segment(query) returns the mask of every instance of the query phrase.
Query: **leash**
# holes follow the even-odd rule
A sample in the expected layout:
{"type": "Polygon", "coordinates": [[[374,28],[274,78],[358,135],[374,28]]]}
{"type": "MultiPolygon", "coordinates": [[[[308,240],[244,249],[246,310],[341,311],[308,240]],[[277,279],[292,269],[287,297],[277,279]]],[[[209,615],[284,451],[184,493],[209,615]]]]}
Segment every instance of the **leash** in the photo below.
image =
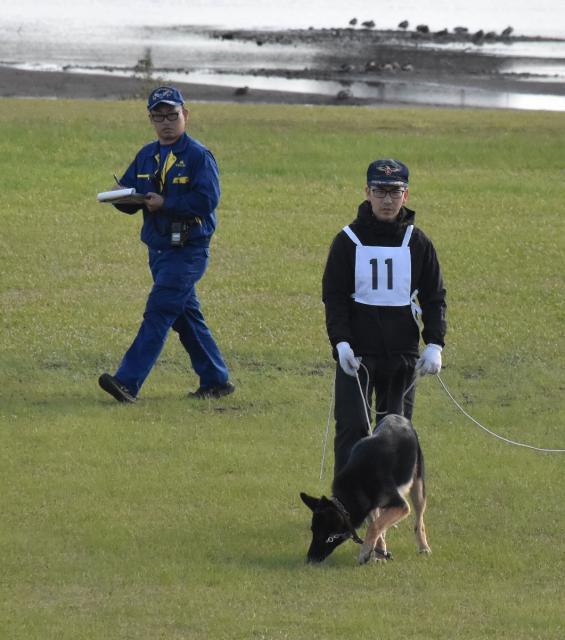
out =
{"type": "MultiPolygon", "coordinates": [[[[368,427],[368,436],[372,435],[371,424],[369,416],[374,414],[375,419],[380,415],[386,415],[386,411],[379,412],[371,408],[368,395],[369,377],[369,373],[367,367],[360,361],[360,365],[365,370],[367,379],[365,389],[365,393],[363,393],[358,373],[356,371],[356,377],[363,401],[368,427]]],[[[402,398],[403,396],[403,400],[416,384],[418,378],[418,374],[415,374],[412,382],[404,392],[402,398]]]]}
{"type": "Polygon", "coordinates": [[[330,425],[331,416],[334,404],[335,394],[335,385],[337,370],[336,370],[333,377],[330,403],[327,420],[326,428],[323,443],[322,458],[321,462],[320,475],[320,481],[322,480],[324,471],[326,451],[330,425]]]}
{"type": "MultiPolygon", "coordinates": [[[[328,414],[326,427],[323,442],[322,458],[320,472],[320,482],[323,478],[323,474],[325,465],[325,460],[332,412],[334,407],[335,395],[335,385],[337,373],[337,368],[333,376],[330,404],[328,414]]],[[[356,380],[363,400],[363,404],[368,430],[368,435],[371,436],[371,423],[369,415],[369,412],[372,412],[368,399],[368,393],[369,377],[367,368],[361,363],[367,374],[366,391],[363,393],[358,373],[356,371],[356,380]]],[[[411,385],[410,390],[413,385],[411,385]]]]}
{"type": "MultiPolygon", "coordinates": [[[[546,453],[565,453],[565,449],[554,448],[556,449],[538,447],[506,438],[498,434],[484,426],[468,413],[457,401],[449,390],[447,386],[441,378],[439,374],[434,374],[439,383],[449,398],[462,414],[487,433],[493,437],[511,445],[546,453]]],[[[325,463],[326,452],[331,416],[335,398],[335,382],[336,374],[334,374],[332,389],[331,399],[323,445],[322,459],[320,473],[320,481],[322,480],[325,463]]],[[[368,400],[368,369],[361,363],[367,374],[366,390],[364,394],[357,371],[356,376],[359,389],[363,400],[363,404],[367,421],[369,435],[371,435],[371,426],[369,413],[373,413],[368,400]]],[[[414,380],[405,392],[404,396],[411,390],[418,380],[418,375],[415,375],[414,380]]],[[[379,413],[374,411],[375,415],[379,413]]]]}
{"type": "Polygon", "coordinates": [[[542,448],[511,440],[497,434],[480,423],[468,413],[463,408],[455,399],[439,375],[439,374],[434,375],[448,396],[458,409],[471,421],[490,435],[502,441],[512,445],[526,448],[541,452],[556,453],[561,453],[565,452],[565,449],[556,449],[542,448]]]}
{"type": "MultiPolygon", "coordinates": [[[[372,411],[368,397],[369,377],[369,373],[367,368],[361,361],[360,363],[366,373],[366,380],[365,393],[363,391],[358,373],[356,371],[356,380],[363,402],[363,406],[367,424],[368,435],[371,436],[372,432],[370,415],[374,414],[375,418],[379,415],[383,415],[387,412],[382,412],[372,411]]],[[[320,482],[323,478],[327,446],[331,417],[335,399],[335,385],[337,372],[337,368],[333,378],[331,396],[325,432],[323,442],[322,456],[320,472],[320,482]]],[[[413,381],[403,394],[403,398],[409,393],[416,383],[418,377],[416,374],[413,381]]]]}
{"type": "Polygon", "coordinates": [[[367,376],[365,394],[363,392],[361,385],[360,379],[357,370],[355,376],[360,393],[363,400],[363,406],[367,424],[368,433],[369,437],[372,433],[371,428],[371,420],[369,416],[369,412],[371,412],[371,409],[368,397],[369,376],[367,368],[360,362],[359,364],[365,369],[367,376]]]}

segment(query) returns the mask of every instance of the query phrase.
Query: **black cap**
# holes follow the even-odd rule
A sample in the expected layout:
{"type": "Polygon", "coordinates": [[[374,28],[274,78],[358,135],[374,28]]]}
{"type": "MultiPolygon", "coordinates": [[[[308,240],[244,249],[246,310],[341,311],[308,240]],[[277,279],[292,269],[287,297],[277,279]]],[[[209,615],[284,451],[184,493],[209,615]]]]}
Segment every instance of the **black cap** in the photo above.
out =
{"type": "Polygon", "coordinates": [[[383,185],[408,187],[409,172],[408,167],[398,160],[390,159],[380,159],[372,162],[367,169],[367,185],[370,187],[383,185]]]}

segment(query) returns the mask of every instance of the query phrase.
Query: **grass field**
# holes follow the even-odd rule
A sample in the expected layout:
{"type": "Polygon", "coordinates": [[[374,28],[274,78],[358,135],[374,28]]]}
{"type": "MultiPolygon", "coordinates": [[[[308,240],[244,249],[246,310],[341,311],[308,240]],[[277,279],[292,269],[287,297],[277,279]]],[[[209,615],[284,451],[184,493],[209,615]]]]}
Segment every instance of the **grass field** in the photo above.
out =
{"type": "Polygon", "coordinates": [[[198,385],[173,334],[134,407],[118,405],[96,387],[99,373],[114,370],[137,331],[150,283],[145,251],[138,239],[139,222],[94,201],[151,135],[142,102],[30,101],[0,100],[1,232],[1,485],[2,489],[0,637],[8,640],[207,639],[560,639],[565,637],[565,455],[540,453],[507,445],[485,435],[458,412],[432,377],[420,382],[414,419],[427,460],[429,558],[417,556],[411,524],[404,522],[387,539],[396,559],[385,566],[356,566],[357,546],[347,542],[320,568],[303,564],[309,537],[309,513],[297,497],[301,489],[317,495],[330,489],[331,455],[321,482],[319,470],[333,374],[320,297],[321,274],[330,242],[340,228],[352,220],[362,193],[366,165],[376,157],[397,156],[412,168],[410,205],[417,211],[417,223],[434,240],[448,286],[449,330],[442,377],[453,393],[478,420],[506,437],[542,447],[565,448],[564,389],[565,114],[474,111],[253,106],[194,104],[190,132],[213,149],[222,170],[223,195],[210,266],[200,288],[204,311],[230,366],[237,393],[221,401],[197,403],[184,396],[198,385]]]}

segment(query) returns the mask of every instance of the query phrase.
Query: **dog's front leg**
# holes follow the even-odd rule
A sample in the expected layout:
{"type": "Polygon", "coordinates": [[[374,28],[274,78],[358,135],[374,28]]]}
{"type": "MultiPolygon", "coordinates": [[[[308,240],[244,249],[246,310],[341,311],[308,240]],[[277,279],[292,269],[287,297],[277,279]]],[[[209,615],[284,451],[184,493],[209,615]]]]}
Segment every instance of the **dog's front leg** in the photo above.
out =
{"type": "Polygon", "coordinates": [[[368,525],[364,541],[359,554],[359,564],[365,564],[370,560],[374,549],[376,545],[384,545],[384,537],[376,535],[377,530],[375,526],[380,514],[380,510],[377,508],[370,512],[367,518],[368,525]]]}
{"type": "MultiPolygon", "coordinates": [[[[359,564],[365,564],[370,560],[374,549],[378,540],[382,540],[385,545],[385,534],[389,527],[392,526],[407,516],[410,512],[410,508],[407,502],[399,495],[398,503],[380,510],[378,517],[370,523],[364,542],[359,555],[359,564]]],[[[384,557],[377,557],[376,560],[386,560],[390,555],[385,551],[384,557]]]]}
{"type": "MultiPolygon", "coordinates": [[[[374,546],[375,558],[378,560],[383,560],[392,558],[392,556],[387,553],[386,543],[385,536],[387,531],[383,531],[376,541],[375,548],[374,546]]],[[[379,516],[380,512],[379,507],[370,512],[369,517],[369,522],[375,521],[379,516]]]]}
{"type": "Polygon", "coordinates": [[[363,546],[361,548],[359,556],[359,563],[364,564],[370,561],[373,556],[378,561],[384,561],[392,557],[387,551],[385,538],[386,530],[382,530],[378,521],[383,512],[377,508],[370,512],[367,518],[368,526],[363,546]]]}
{"type": "Polygon", "coordinates": [[[388,559],[392,559],[392,555],[387,552],[386,541],[385,539],[386,531],[383,531],[376,541],[375,552],[375,557],[378,561],[380,559],[384,560],[388,559]]]}

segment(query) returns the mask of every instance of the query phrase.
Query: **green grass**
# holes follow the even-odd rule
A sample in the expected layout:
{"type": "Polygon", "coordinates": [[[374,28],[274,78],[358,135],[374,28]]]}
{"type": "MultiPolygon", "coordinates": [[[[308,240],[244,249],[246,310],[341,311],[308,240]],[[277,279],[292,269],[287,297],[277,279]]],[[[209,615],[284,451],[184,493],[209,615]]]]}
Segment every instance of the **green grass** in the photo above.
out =
{"type": "Polygon", "coordinates": [[[303,565],[309,537],[309,514],[298,498],[299,491],[329,492],[331,456],[322,483],[318,478],[333,372],[320,298],[321,274],[331,239],[352,218],[362,198],[365,167],[374,157],[399,156],[412,170],[410,205],[418,211],[417,222],[434,241],[444,269],[449,295],[449,331],[442,378],[471,414],[503,436],[540,446],[565,448],[563,340],[564,171],[565,113],[249,106],[194,104],[190,132],[213,149],[222,170],[223,196],[209,270],[199,288],[205,314],[230,365],[238,393],[219,402],[194,403],[183,396],[198,384],[173,334],[134,407],[115,404],[96,387],[100,371],[113,371],[137,330],[150,284],[145,251],[138,239],[139,222],[94,201],[151,135],[141,102],[32,101],[0,100],[1,236],[1,334],[0,353],[2,518],[0,528],[2,637],[9,639],[343,639],[556,639],[565,636],[564,454],[542,454],[506,445],[487,436],[459,414],[433,378],[420,382],[415,417],[427,463],[429,501],[427,524],[433,556],[419,557],[408,522],[388,534],[395,560],[385,566],[356,567],[357,547],[347,542],[319,569],[303,565]]]}

